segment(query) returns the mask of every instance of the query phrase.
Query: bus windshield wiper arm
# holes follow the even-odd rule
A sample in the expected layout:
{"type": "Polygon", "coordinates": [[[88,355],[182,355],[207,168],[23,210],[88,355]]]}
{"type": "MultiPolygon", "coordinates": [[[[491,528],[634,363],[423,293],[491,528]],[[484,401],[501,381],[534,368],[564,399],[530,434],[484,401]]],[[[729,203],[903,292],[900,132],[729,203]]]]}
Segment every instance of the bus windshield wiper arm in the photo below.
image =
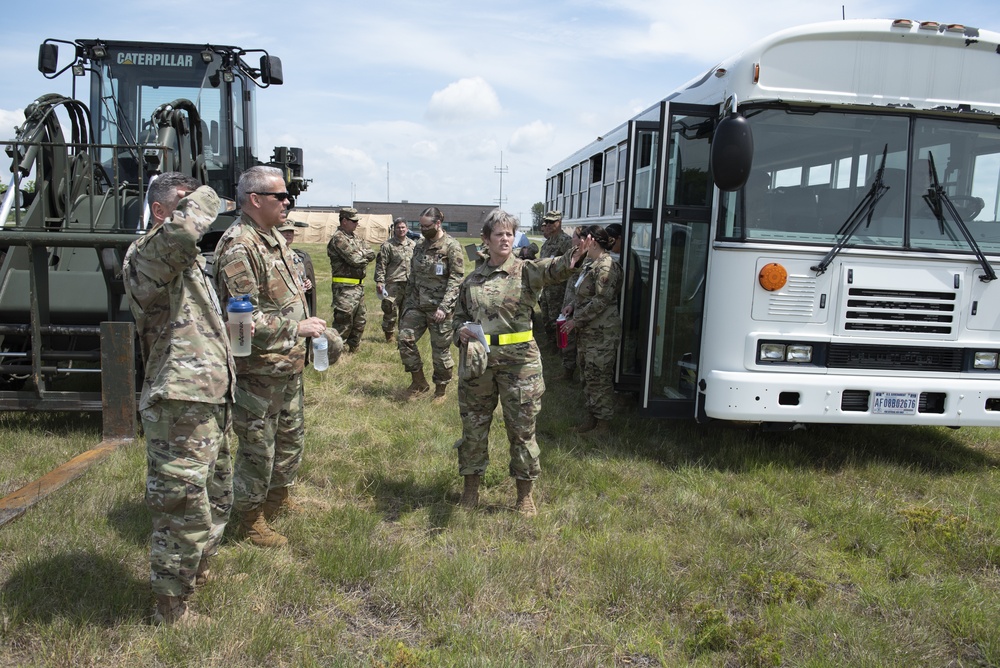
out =
{"type": "Polygon", "coordinates": [[[810,268],[819,275],[824,274],[830,264],[856,232],[862,221],[866,221],[866,227],[870,226],[875,207],[878,202],[889,188],[883,182],[887,151],[887,143],[883,150],[882,160],[871,187],[838,231],[840,237],[835,245],[829,250],[820,263],[810,268]]]}
{"type": "Polygon", "coordinates": [[[946,192],[939,182],[934,164],[933,154],[928,152],[928,163],[930,175],[930,185],[926,193],[922,197],[938,220],[940,230],[943,235],[945,228],[945,219],[944,214],[946,210],[977,258],[985,273],[979,278],[984,282],[996,280],[997,276],[969,229],[946,192]]]}

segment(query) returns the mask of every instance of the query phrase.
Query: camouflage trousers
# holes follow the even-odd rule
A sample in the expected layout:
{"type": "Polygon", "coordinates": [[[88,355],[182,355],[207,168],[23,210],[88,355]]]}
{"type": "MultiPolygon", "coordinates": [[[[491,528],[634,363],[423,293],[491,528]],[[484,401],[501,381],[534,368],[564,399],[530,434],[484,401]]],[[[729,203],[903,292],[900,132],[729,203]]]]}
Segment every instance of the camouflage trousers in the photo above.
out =
{"type": "Polygon", "coordinates": [[[366,311],[364,301],[364,289],[362,285],[339,287],[335,285],[332,290],[333,320],[332,325],[341,335],[346,346],[356,348],[360,343],[366,324],[366,311]]]}
{"type": "Polygon", "coordinates": [[[417,344],[425,331],[429,332],[433,369],[433,383],[438,384],[446,384],[452,379],[454,363],[451,350],[452,340],[452,319],[448,316],[442,323],[434,323],[431,319],[433,311],[429,313],[415,308],[410,308],[403,313],[399,323],[398,348],[404,369],[410,373],[423,370],[423,363],[417,344]]]}
{"type": "Polygon", "coordinates": [[[586,407],[589,414],[598,420],[611,420],[614,413],[615,396],[613,385],[614,367],[620,334],[602,329],[594,333],[584,328],[578,331],[578,362],[583,380],[586,407]]]}
{"type": "Polygon", "coordinates": [[[294,482],[302,460],[304,445],[303,385],[301,373],[286,377],[275,377],[259,375],[246,375],[237,379],[236,403],[233,409],[233,428],[239,440],[234,479],[234,512],[242,513],[257,507],[265,501],[269,490],[291,486],[294,482]]]}
{"type": "Polygon", "coordinates": [[[395,332],[402,313],[402,307],[407,283],[404,281],[396,281],[385,284],[385,289],[388,294],[388,298],[381,300],[381,307],[383,312],[382,327],[383,332],[390,333],[395,332]]]}
{"type": "Polygon", "coordinates": [[[566,283],[561,283],[555,286],[548,286],[544,288],[539,301],[539,305],[547,343],[553,346],[556,344],[556,320],[561,312],[566,287],[566,283]]]}
{"type": "Polygon", "coordinates": [[[562,362],[563,368],[567,370],[575,370],[577,366],[578,349],[577,336],[577,330],[572,330],[567,336],[567,346],[560,350],[560,354],[562,362]]]}
{"type": "Polygon", "coordinates": [[[150,579],[153,593],[171,596],[186,596],[193,592],[196,572],[201,558],[216,555],[233,502],[232,462],[226,434],[232,417],[228,405],[162,399],[140,413],[147,442],[147,470],[145,499],[153,521],[150,548],[150,579]]]}
{"type": "Polygon", "coordinates": [[[480,377],[470,380],[459,379],[458,398],[463,430],[462,437],[457,446],[460,475],[484,474],[489,462],[488,443],[490,429],[498,399],[501,405],[510,451],[509,475],[518,479],[535,480],[540,475],[539,449],[535,436],[535,426],[545,388],[540,359],[526,363],[488,367],[480,377]]]}

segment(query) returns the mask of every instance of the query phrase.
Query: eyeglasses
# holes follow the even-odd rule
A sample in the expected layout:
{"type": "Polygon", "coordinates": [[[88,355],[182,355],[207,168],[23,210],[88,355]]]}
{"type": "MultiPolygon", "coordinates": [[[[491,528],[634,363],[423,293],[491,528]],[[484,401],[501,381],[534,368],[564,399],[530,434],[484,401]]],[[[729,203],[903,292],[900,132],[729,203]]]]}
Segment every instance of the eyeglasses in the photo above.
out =
{"type": "Polygon", "coordinates": [[[287,201],[291,199],[290,193],[286,192],[253,192],[253,194],[264,196],[273,196],[276,200],[281,201],[287,201]]]}

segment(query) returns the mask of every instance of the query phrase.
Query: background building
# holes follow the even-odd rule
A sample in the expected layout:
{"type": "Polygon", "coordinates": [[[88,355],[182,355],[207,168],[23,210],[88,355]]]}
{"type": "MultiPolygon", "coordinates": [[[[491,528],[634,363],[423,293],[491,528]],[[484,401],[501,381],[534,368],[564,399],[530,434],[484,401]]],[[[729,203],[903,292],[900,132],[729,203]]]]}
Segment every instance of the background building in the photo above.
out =
{"type": "Polygon", "coordinates": [[[418,203],[405,201],[399,202],[357,201],[353,204],[360,214],[389,214],[392,218],[401,217],[406,219],[412,229],[418,224],[420,214],[429,206],[436,206],[443,212],[445,219],[443,225],[444,230],[452,235],[469,236],[477,237],[481,228],[482,219],[496,206],[487,204],[477,205],[448,204],[444,203],[418,203]]]}

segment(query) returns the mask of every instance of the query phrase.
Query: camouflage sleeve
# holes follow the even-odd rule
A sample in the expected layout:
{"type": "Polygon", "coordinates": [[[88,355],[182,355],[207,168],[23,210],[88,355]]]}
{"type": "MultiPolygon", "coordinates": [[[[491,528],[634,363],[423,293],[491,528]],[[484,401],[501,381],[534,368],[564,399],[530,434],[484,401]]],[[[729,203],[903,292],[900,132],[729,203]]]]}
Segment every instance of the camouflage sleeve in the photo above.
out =
{"type": "Polygon", "coordinates": [[[249,295],[254,306],[253,321],[255,330],[251,341],[258,347],[264,349],[271,349],[278,341],[297,338],[299,321],[283,317],[273,312],[265,313],[261,307],[261,283],[267,279],[263,265],[259,262],[254,253],[249,253],[243,244],[234,244],[224,249],[216,261],[216,281],[219,288],[220,299],[231,296],[249,295]]]}
{"type": "Polygon", "coordinates": [[[172,216],[163,223],[162,228],[150,233],[148,242],[137,248],[131,260],[131,265],[137,273],[159,284],[164,285],[192,265],[199,252],[197,244],[215,219],[220,207],[220,200],[214,190],[207,186],[202,186],[181,201],[172,216]]]}
{"type": "Polygon", "coordinates": [[[375,257],[375,252],[364,242],[359,239],[355,245],[346,235],[335,235],[328,246],[328,253],[332,250],[339,258],[343,262],[349,266],[360,269],[366,267],[375,257]]]}
{"type": "Polygon", "coordinates": [[[464,273],[464,251],[460,243],[456,239],[451,239],[448,245],[447,254],[449,266],[449,275],[444,294],[439,304],[439,308],[447,314],[454,310],[459,291],[460,286],[462,282],[464,273]]]}
{"type": "Polygon", "coordinates": [[[595,295],[581,308],[574,311],[573,317],[578,326],[584,326],[602,313],[611,305],[617,303],[622,280],[622,270],[616,261],[596,263],[592,268],[595,282],[595,295]]]}
{"type": "Polygon", "coordinates": [[[575,272],[572,263],[572,254],[568,253],[558,257],[528,261],[524,261],[529,283],[535,291],[540,291],[543,287],[564,282],[575,272]]]}
{"type": "Polygon", "coordinates": [[[452,318],[452,333],[454,345],[460,346],[459,330],[463,327],[465,323],[474,320],[468,308],[467,297],[468,299],[468,291],[465,287],[465,281],[467,277],[460,283],[458,293],[452,318]]]}
{"type": "Polygon", "coordinates": [[[388,241],[381,246],[376,259],[374,278],[375,283],[385,283],[386,269],[390,261],[388,241]]]}

